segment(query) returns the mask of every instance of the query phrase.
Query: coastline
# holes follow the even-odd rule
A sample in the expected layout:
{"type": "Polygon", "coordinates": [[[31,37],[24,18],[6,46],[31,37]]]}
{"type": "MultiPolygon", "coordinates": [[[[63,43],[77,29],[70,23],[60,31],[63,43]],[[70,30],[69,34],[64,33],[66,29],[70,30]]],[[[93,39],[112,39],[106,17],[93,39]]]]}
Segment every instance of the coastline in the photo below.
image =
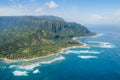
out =
{"type": "MultiPolygon", "coordinates": [[[[6,63],[11,63],[19,61],[29,61],[41,58],[47,57],[58,54],[63,53],[63,51],[71,48],[84,48],[88,47],[85,43],[81,42],[79,43],[83,43],[79,46],[72,46],[64,48],[63,48],[59,51],[56,53],[54,53],[47,55],[39,57],[37,57],[29,59],[22,59],[14,60],[5,58],[0,58],[0,59],[4,59],[2,60],[6,63]]],[[[76,37],[72,38],[72,40],[76,40],[78,38],[87,38],[97,36],[97,33],[96,35],[90,36],[80,37],[76,37]]]]}
{"type": "Polygon", "coordinates": [[[11,63],[19,61],[29,61],[41,58],[46,57],[48,57],[54,55],[63,53],[65,49],[66,50],[72,48],[84,48],[88,47],[84,42],[82,45],[78,46],[71,46],[66,48],[62,48],[59,52],[50,54],[45,56],[37,57],[29,59],[21,59],[15,60],[4,58],[0,58],[3,59],[4,62],[7,63],[11,63]]]}

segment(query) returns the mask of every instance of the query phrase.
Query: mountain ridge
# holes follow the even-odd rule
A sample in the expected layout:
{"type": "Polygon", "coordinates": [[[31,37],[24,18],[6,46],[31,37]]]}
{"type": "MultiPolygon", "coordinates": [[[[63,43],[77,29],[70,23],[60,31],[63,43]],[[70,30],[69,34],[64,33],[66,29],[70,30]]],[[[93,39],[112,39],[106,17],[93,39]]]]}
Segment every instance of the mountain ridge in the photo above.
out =
{"type": "Polygon", "coordinates": [[[87,36],[94,35],[94,33],[90,32],[86,27],[74,22],[68,22],[63,19],[59,17],[53,16],[9,16],[6,17],[0,17],[0,55],[1,59],[3,57],[10,59],[18,59],[31,58],[35,57],[48,55],[52,53],[57,53],[61,48],[65,48],[65,47],[82,45],[82,44],[72,40],[73,37],[87,36]]]}

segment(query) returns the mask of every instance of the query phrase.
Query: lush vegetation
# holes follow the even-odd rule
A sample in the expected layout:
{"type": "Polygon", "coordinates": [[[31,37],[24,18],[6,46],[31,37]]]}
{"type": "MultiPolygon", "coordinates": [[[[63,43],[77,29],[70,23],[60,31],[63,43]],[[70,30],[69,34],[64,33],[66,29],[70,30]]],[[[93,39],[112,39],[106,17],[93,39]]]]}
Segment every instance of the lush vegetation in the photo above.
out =
{"type": "Polygon", "coordinates": [[[10,16],[8,17],[0,17],[0,56],[1,58],[16,59],[21,59],[37,57],[44,56],[52,53],[56,53],[63,48],[70,46],[81,45],[81,44],[77,42],[72,40],[71,38],[75,37],[92,35],[95,33],[92,33],[85,27],[79,24],[72,22],[67,22],[65,21],[61,18],[53,16],[32,16],[10,16]]]}

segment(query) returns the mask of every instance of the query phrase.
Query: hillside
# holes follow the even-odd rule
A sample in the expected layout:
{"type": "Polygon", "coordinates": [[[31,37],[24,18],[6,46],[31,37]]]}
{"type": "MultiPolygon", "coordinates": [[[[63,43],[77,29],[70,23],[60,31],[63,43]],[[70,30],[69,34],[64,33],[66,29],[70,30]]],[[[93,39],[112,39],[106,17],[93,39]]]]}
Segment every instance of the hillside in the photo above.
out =
{"type": "Polygon", "coordinates": [[[83,45],[73,40],[70,38],[76,37],[93,35],[95,33],[92,33],[85,27],[80,24],[78,24],[74,22],[68,22],[64,21],[64,19],[58,17],[52,16],[8,16],[6,17],[0,17],[0,58],[17,59],[21,59],[38,57],[48,55],[50,54],[59,52],[61,49],[66,47],[78,45],[83,45]]]}

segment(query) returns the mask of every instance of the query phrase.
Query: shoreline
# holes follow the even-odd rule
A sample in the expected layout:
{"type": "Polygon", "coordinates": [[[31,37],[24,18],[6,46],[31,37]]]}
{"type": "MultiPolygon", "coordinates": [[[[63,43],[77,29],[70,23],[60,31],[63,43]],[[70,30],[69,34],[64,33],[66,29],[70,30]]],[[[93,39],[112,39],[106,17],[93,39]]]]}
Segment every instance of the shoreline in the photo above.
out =
{"type": "MultiPolygon", "coordinates": [[[[56,53],[54,53],[47,55],[39,57],[37,57],[29,59],[22,59],[14,60],[5,58],[0,58],[0,59],[4,59],[2,60],[6,63],[11,63],[19,61],[29,61],[41,58],[48,57],[54,55],[63,53],[63,51],[71,48],[84,48],[88,47],[85,43],[81,42],[83,44],[79,46],[72,46],[64,48],[63,48],[59,51],[56,53]]],[[[98,35],[96,34],[97,35],[83,37],[76,37],[72,38],[72,40],[76,40],[78,38],[87,38],[92,37],[98,35]]]]}
{"type": "Polygon", "coordinates": [[[83,45],[79,46],[73,46],[65,48],[62,48],[59,52],[50,54],[45,56],[37,57],[29,59],[21,59],[15,60],[4,58],[0,58],[3,59],[4,62],[7,63],[11,63],[19,61],[29,61],[41,58],[48,57],[54,55],[63,53],[65,49],[66,50],[72,48],[84,48],[88,47],[84,42],[83,45]]]}

